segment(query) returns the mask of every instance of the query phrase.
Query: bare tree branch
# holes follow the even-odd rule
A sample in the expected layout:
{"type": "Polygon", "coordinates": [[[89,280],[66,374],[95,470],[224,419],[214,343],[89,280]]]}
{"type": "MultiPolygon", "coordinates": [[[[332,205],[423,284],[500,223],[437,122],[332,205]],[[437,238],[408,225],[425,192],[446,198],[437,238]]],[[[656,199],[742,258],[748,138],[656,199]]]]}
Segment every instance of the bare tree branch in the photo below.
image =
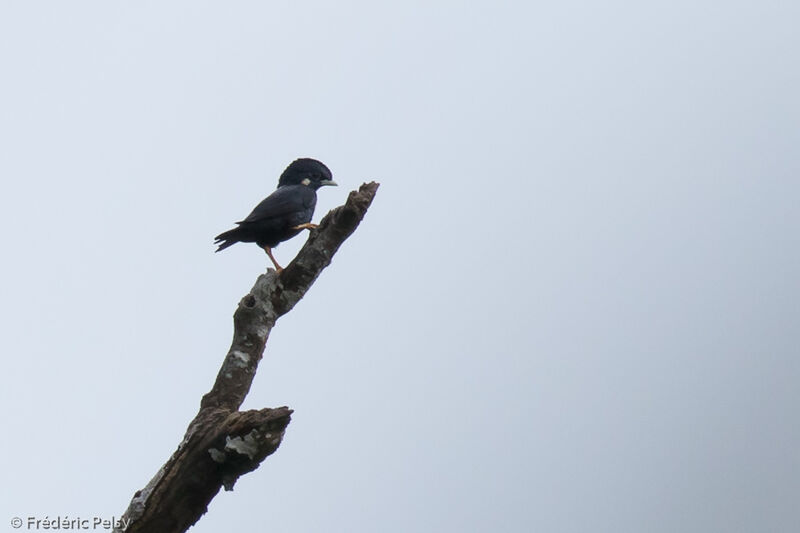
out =
{"type": "Polygon", "coordinates": [[[278,450],[293,410],[284,408],[238,411],[250,388],[271,330],[278,318],[291,310],[311,286],[341,245],[355,230],[363,218],[377,191],[379,184],[372,181],[351,192],[345,204],[329,212],[321,221],[318,229],[310,231],[310,236],[294,260],[279,274],[270,269],[259,277],[248,295],[242,298],[234,315],[234,334],[232,343],[212,388],[202,399],[199,412],[189,425],[182,442],[144,489],[137,491],[121,520],[122,527],[114,532],[138,533],[143,532],[174,533],[187,531],[207,510],[207,506],[222,486],[231,491],[239,476],[256,469],[265,458],[278,450]]]}

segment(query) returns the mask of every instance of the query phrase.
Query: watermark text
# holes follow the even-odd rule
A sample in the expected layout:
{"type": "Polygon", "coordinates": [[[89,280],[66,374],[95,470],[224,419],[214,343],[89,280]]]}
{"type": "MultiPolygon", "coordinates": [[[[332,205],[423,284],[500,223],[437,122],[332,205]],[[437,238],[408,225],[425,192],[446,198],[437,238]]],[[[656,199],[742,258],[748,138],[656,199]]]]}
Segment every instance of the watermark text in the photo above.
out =
{"type": "Polygon", "coordinates": [[[130,523],[130,519],[126,518],[112,516],[110,517],[101,517],[97,516],[89,517],[72,517],[66,516],[46,516],[42,517],[30,516],[22,518],[14,516],[11,520],[11,528],[18,529],[38,531],[57,530],[117,530],[125,531],[130,523]]]}

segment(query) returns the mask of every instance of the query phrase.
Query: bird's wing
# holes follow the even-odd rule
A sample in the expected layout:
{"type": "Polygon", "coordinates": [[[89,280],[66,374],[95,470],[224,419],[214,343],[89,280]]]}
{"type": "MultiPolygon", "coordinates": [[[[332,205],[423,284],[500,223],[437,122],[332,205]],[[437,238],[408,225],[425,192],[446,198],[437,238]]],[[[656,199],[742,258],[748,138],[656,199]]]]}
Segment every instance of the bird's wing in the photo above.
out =
{"type": "Polygon", "coordinates": [[[257,222],[268,218],[283,217],[305,210],[314,205],[316,199],[316,195],[314,191],[306,186],[298,185],[280,187],[274,192],[255,207],[248,217],[236,224],[257,222]]]}

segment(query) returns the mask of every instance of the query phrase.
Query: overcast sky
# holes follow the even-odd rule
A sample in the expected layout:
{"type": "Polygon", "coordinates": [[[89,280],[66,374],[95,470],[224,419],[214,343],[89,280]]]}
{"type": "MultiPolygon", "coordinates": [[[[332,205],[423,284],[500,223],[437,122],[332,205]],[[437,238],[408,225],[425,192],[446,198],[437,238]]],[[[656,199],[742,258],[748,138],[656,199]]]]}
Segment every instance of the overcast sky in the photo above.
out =
{"type": "MultiPolygon", "coordinates": [[[[0,314],[5,382],[2,391],[3,532],[12,517],[118,517],[174,450],[211,385],[232,338],[232,311],[270,261],[255,245],[238,245],[216,255],[211,241],[275,188],[279,173],[296,157],[315,157],[328,164],[341,187],[320,190],[315,222],[365,180],[382,184],[366,219],[299,305],[276,325],[244,409],[288,405],[296,411],[281,448],[230,492],[219,494],[193,531],[348,532],[797,532],[800,522],[800,248],[800,70],[799,3],[786,1],[532,2],[127,2],[103,0],[0,3],[0,215],[4,236],[0,314]]],[[[304,235],[276,248],[276,258],[286,265],[303,243],[304,235]]]]}

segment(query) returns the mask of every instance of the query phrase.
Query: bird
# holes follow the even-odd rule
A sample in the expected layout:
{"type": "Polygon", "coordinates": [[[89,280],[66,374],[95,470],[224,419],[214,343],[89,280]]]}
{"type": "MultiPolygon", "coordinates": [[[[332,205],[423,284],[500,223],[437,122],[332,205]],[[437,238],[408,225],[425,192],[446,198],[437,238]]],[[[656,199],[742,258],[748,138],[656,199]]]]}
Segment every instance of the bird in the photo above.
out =
{"type": "Polygon", "coordinates": [[[222,233],[215,237],[216,252],[223,250],[238,242],[254,242],[265,251],[279,273],[283,270],[274,257],[272,251],[278,244],[295,236],[305,229],[315,229],[317,225],[311,223],[317,199],[316,192],[320,187],[337,185],[328,167],[320,161],[309,158],[301,158],[292,162],[280,176],[277,189],[258,204],[244,220],[237,222],[237,227],[222,233]]]}

